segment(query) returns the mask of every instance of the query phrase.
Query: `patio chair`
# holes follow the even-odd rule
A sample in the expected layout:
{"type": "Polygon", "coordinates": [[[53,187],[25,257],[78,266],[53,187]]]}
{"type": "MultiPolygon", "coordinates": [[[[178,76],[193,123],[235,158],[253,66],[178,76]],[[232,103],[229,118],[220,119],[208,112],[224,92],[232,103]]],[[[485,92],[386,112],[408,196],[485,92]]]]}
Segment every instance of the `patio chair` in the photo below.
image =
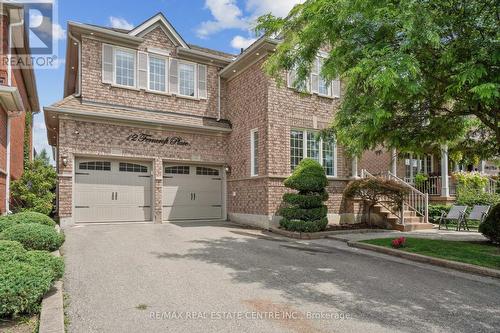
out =
{"type": "Polygon", "coordinates": [[[490,209],[490,206],[486,205],[475,205],[467,218],[464,218],[458,226],[458,231],[463,225],[464,229],[469,231],[469,228],[467,222],[468,220],[473,221],[478,221],[480,225],[481,224],[487,216],[490,209]]]}
{"type": "MultiPolygon", "coordinates": [[[[460,225],[460,224],[465,217],[467,206],[457,206],[453,205],[448,213],[446,215],[446,212],[442,212],[442,214],[439,221],[439,228],[440,230],[443,223],[448,231],[448,221],[452,220],[456,220],[457,222],[457,226],[460,225]]],[[[458,226],[457,229],[458,231],[458,226]]]]}

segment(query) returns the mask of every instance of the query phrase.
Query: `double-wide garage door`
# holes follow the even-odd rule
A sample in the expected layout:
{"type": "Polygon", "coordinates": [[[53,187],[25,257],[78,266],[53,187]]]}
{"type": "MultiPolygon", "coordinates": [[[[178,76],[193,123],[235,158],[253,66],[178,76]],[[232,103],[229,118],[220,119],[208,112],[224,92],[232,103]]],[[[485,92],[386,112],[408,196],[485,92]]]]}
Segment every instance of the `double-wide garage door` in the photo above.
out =
{"type": "MultiPolygon", "coordinates": [[[[152,220],[152,172],[150,163],[124,161],[77,159],[75,167],[75,189],[74,194],[75,222],[139,222],[152,220]]],[[[220,168],[211,166],[179,165],[165,164],[164,168],[163,191],[162,197],[163,207],[163,220],[171,220],[218,219],[222,218],[222,177],[220,168]]]]}
{"type": "Polygon", "coordinates": [[[152,195],[151,186],[152,181],[151,170],[151,165],[147,163],[103,160],[77,160],[75,167],[75,222],[138,222],[151,220],[151,199],[152,195]]]}

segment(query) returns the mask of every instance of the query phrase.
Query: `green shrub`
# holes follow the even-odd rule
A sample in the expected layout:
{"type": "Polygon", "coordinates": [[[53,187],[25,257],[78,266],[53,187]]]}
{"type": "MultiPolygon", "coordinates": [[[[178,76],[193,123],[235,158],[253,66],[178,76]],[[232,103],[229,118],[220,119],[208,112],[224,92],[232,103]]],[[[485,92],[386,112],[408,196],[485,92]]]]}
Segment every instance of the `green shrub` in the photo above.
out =
{"type": "Polygon", "coordinates": [[[61,257],[57,257],[46,251],[41,251],[36,250],[32,251],[28,251],[24,257],[22,261],[38,268],[42,270],[52,272],[52,282],[62,278],[64,271],[64,262],[61,257]]]}
{"type": "Polygon", "coordinates": [[[4,262],[9,261],[21,260],[25,258],[27,252],[22,245],[22,244],[16,241],[4,240],[0,240],[0,262],[4,262]]]}
{"type": "Polygon", "coordinates": [[[0,234],[0,239],[11,240],[20,242],[26,250],[40,250],[53,251],[58,249],[64,241],[64,236],[56,231],[53,227],[34,223],[28,223],[24,224],[20,224],[14,225],[8,228],[1,233],[0,234]]]}
{"type": "Polygon", "coordinates": [[[302,160],[296,168],[291,176],[286,179],[284,183],[286,187],[300,191],[311,192],[322,192],[328,183],[323,167],[316,161],[312,159],[307,159],[302,160]]]}
{"type": "Polygon", "coordinates": [[[484,192],[481,188],[481,190],[471,188],[459,187],[457,189],[457,204],[460,205],[472,206],[477,205],[495,205],[500,202],[500,195],[496,193],[490,193],[484,192]]]}
{"type": "Polygon", "coordinates": [[[286,202],[293,205],[296,205],[301,208],[311,208],[321,206],[328,198],[328,194],[326,191],[322,193],[318,193],[308,194],[304,195],[296,193],[288,193],[284,194],[283,199],[286,202]]]}
{"type": "Polygon", "coordinates": [[[500,204],[493,207],[489,214],[486,218],[484,222],[479,225],[479,231],[492,242],[495,243],[500,244],[500,204]]]}
{"type": "Polygon", "coordinates": [[[438,223],[440,218],[442,214],[442,212],[448,213],[451,208],[451,206],[447,205],[441,205],[437,204],[439,205],[429,205],[428,208],[429,209],[428,214],[430,222],[434,223],[438,223]]]}
{"type": "Polygon", "coordinates": [[[22,314],[31,314],[37,312],[39,308],[40,302],[44,294],[51,288],[53,277],[52,271],[43,269],[39,267],[33,266],[27,263],[15,261],[0,262],[0,317],[15,316],[22,314]]]}
{"type": "Polygon", "coordinates": [[[46,215],[40,213],[34,212],[22,212],[3,216],[0,217],[0,233],[4,230],[13,225],[23,223],[35,223],[39,224],[46,225],[53,227],[56,225],[55,221],[46,215]]]}
{"type": "Polygon", "coordinates": [[[320,220],[327,215],[328,210],[326,205],[321,205],[323,206],[312,208],[301,208],[294,206],[289,207],[285,207],[281,209],[281,216],[287,219],[292,220],[296,220],[313,221],[320,220]]]}
{"type": "Polygon", "coordinates": [[[325,230],[325,229],[328,224],[328,220],[326,217],[319,220],[313,221],[295,220],[291,220],[284,218],[280,221],[280,225],[285,229],[289,231],[306,232],[317,232],[325,230]]]}
{"type": "Polygon", "coordinates": [[[328,208],[322,203],[328,199],[328,195],[325,189],[328,183],[323,167],[317,162],[311,159],[304,159],[299,164],[291,176],[285,180],[284,185],[287,187],[298,191],[298,193],[287,193],[283,195],[284,204],[279,213],[283,217],[279,225],[289,231],[312,232],[316,232],[324,230],[328,223],[327,216],[328,208]]]}

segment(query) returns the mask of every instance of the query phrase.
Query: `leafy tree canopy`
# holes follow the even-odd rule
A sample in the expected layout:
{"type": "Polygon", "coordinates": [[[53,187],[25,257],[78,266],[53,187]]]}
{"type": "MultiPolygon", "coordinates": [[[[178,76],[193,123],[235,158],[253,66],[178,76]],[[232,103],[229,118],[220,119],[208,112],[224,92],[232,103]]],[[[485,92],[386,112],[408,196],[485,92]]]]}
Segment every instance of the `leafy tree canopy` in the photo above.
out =
{"type": "Polygon", "coordinates": [[[279,80],[283,71],[296,67],[298,85],[308,76],[312,62],[320,49],[328,51],[321,75],[328,80],[340,77],[343,83],[343,98],[341,107],[333,122],[333,129],[338,139],[350,152],[358,154],[379,144],[408,151],[421,151],[424,147],[446,142],[464,152],[474,151],[484,157],[500,154],[499,102],[500,98],[500,54],[499,3],[492,0],[402,1],[390,0],[368,1],[338,0],[307,0],[302,4],[296,5],[284,19],[267,14],[259,18],[256,30],[267,35],[279,35],[282,40],[276,51],[266,62],[266,71],[279,80]]]}

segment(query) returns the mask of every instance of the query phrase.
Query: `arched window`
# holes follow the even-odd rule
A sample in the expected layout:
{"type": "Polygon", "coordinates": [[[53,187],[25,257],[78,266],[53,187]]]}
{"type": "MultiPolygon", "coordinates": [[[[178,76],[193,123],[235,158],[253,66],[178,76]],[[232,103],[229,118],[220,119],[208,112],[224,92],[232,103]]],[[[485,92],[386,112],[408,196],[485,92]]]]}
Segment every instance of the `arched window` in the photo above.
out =
{"type": "Polygon", "coordinates": [[[214,168],[202,167],[196,167],[196,174],[199,175],[205,175],[218,176],[219,174],[219,170],[214,168]]]}
{"type": "Polygon", "coordinates": [[[188,166],[168,166],[170,167],[165,167],[164,171],[166,175],[167,174],[189,174],[190,172],[190,167],[188,166]]]}
{"type": "Polygon", "coordinates": [[[87,162],[83,162],[79,163],[79,170],[89,170],[106,171],[110,171],[111,169],[111,162],[103,161],[91,161],[87,162]]]}

